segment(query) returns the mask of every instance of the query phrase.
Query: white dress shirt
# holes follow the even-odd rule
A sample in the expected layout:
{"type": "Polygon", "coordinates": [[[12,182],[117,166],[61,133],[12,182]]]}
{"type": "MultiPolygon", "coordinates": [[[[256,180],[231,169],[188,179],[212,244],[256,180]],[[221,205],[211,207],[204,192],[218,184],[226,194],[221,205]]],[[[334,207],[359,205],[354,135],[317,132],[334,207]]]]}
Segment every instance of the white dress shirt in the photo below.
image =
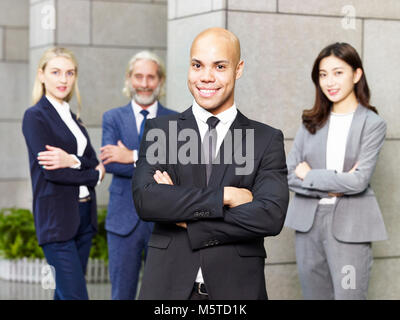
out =
{"type": "MultiPolygon", "coordinates": [[[[139,135],[142,121],[144,120],[144,117],[140,112],[144,109],[139,105],[132,99],[131,101],[131,105],[133,110],[136,122],[137,132],[139,135]]],[[[148,106],[145,110],[146,110],[150,113],[147,116],[146,120],[149,119],[155,118],[157,116],[158,106],[158,101],[156,100],[152,105],[148,106]]],[[[138,150],[134,148],[133,153],[133,155],[134,165],[138,159],[138,150]]]]}
{"type": "MultiPolygon", "coordinates": [[[[56,100],[46,95],[46,97],[55,109],[61,118],[67,126],[74,136],[77,142],[77,156],[82,156],[83,155],[87,145],[87,141],[86,137],[81,130],[75,121],[72,117],[69,104],[65,101],[61,104],[56,100]]],[[[87,186],[79,186],[79,198],[84,198],[90,195],[87,186]]],[[[74,155],[79,164],[70,167],[74,169],[79,169],[81,164],[78,158],[74,155]]],[[[99,170],[99,184],[101,176],[101,171],[99,170]]]]}
{"type": "MultiPolygon", "coordinates": [[[[327,141],[326,156],[326,169],[331,170],[335,170],[339,173],[343,172],[343,167],[348,135],[352,121],[354,113],[354,111],[349,113],[344,114],[340,114],[331,112],[329,123],[329,128],[327,141]]],[[[336,201],[336,197],[332,197],[330,198],[322,198],[319,202],[319,204],[334,204],[336,201]]]]}
{"type": "MultiPolygon", "coordinates": [[[[236,117],[237,113],[237,109],[235,103],[228,109],[216,115],[214,115],[208,111],[201,107],[194,100],[192,107],[192,111],[196,120],[201,138],[202,143],[208,128],[207,119],[212,116],[216,117],[220,120],[215,128],[217,132],[217,136],[216,155],[218,154],[218,151],[231,125],[236,117]]],[[[195,282],[204,283],[204,281],[201,268],[199,268],[196,278],[195,282]]]]}

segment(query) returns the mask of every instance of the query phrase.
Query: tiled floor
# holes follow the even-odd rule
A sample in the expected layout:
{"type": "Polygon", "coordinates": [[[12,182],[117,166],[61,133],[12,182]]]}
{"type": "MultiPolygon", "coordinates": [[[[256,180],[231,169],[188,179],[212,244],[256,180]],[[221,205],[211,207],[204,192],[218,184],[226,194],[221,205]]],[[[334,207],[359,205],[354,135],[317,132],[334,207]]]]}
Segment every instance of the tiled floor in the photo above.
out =
{"type": "MultiPolygon", "coordinates": [[[[4,280],[0,280],[0,300],[53,300],[53,290],[47,290],[43,289],[41,284],[34,284],[17,282],[13,282],[4,280]]],[[[110,283],[100,283],[96,284],[87,284],[89,296],[91,300],[111,300],[111,287],[110,283]]]]}

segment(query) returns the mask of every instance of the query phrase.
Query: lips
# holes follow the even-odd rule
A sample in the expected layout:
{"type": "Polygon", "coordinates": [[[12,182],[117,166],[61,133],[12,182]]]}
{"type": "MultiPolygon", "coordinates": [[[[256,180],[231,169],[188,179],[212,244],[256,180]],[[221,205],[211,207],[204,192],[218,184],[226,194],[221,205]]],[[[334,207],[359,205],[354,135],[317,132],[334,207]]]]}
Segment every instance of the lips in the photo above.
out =
{"type": "Polygon", "coordinates": [[[57,87],[58,90],[62,92],[64,92],[68,89],[67,88],[66,86],[61,86],[57,87]]]}
{"type": "Polygon", "coordinates": [[[151,95],[153,91],[151,90],[138,90],[138,92],[137,90],[138,94],[147,95],[151,95]]]}
{"type": "Polygon", "coordinates": [[[337,94],[340,90],[341,89],[329,89],[327,90],[329,94],[329,95],[333,96],[337,94]]]}

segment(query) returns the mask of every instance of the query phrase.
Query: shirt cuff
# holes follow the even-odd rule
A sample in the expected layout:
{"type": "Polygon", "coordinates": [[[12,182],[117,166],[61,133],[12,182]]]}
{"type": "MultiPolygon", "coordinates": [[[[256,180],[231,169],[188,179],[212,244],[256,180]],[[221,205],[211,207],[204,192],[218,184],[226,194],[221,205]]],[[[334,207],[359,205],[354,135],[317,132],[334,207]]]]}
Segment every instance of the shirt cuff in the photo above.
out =
{"type": "Polygon", "coordinates": [[[101,182],[102,173],[100,169],[95,169],[99,172],[99,176],[98,181],[96,185],[96,186],[100,185],[102,181],[101,182]]]}
{"type": "Polygon", "coordinates": [[[136,167],[136,163],[138,159],[138,150],[134,149],[133,152],[133,161],[134,167],[136,167]]]}
{"type": "Polygon", "coordinates": [[[71,166],[70,168],[75,169],[80,169],[81,167],[81,162],[76,155],[71,154],[69,155],[75,158],[75,159],[78,163],[71,166]]]}

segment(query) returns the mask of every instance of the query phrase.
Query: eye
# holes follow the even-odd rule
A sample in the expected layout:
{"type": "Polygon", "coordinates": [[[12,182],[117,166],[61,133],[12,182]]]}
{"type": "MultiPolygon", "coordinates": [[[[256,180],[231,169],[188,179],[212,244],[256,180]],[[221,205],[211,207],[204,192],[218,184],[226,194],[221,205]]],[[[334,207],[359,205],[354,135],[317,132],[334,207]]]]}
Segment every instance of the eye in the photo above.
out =
{"type": "Polygon", "coordinates": [[[73,71],[68,71],[67,74],[69,76],[74,76],[75,74],[75,72],[73,71]]]}
{"type": "Polygon", "coordinates": [[[326,77],[326,74],[325,73],[321,73],[320,72],[319,77],[322,78],[326,77]]]}
{"type": "Polygon", "coordinates": [[[51,73],[55,75],[58,75],[59,73],[59,71],[52,71],[51,73]]]}
{"type": "Polygon", "coordinates": [[[340,75],[344,73],[341,71],[337,71],[336,70],[335,75],[340,75]]]}
{"type": "Polygon", "coordinates": [[[202,66],[198,63],[192,63],[192,67],[196,69],[198,69],[202,66]]]}
{"type": "Polygon", "coordinates": [[[226,68],[224,65],[217,65],[217,68],[218,70],[222,70],[226,68]]]}

